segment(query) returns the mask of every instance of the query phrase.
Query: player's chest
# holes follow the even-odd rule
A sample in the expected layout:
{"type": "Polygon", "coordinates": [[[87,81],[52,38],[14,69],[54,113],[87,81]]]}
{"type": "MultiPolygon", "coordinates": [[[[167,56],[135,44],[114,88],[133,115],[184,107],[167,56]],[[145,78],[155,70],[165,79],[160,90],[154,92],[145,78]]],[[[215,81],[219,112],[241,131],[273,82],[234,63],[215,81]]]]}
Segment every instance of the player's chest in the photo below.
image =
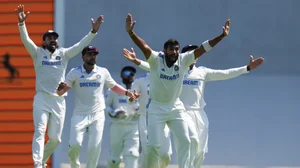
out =
{"type": "Polygon", "coordinates": [[[66,63],[65,61],[59,52],[56,52],[52,54],[50,54],[46,52],[41,52],[39,57],[38,57],[36,61],[35,59],[35,64],[40,67],[48,67],[53,68],[51,67],[55,68],[66,67],[66,63]]]}
{"type": "Polygon", "coordinates": [[[77,75],[75,83],[76,87],[81,88],[97,88],[101,87],[104,81],[100,74],[96,73],[91,74],[83,73],[82,73],[77,75]]]}
{"type": "Polygon", "coordinates": [[[198,73],[194,71],[189,71],[184,75],[183,86],[194,87],[200,87],[198,86],[203,85],[205,77],[204,75],[206,74],[204,74],[198,73]]]}

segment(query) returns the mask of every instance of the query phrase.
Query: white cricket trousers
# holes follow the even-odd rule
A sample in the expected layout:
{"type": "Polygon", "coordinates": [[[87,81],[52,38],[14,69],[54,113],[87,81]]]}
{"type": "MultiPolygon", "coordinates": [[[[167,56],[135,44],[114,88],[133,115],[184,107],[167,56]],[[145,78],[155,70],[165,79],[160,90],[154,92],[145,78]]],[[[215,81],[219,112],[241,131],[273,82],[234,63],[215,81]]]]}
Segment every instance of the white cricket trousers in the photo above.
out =
{"type": "Polygon", "coordinates": [[[119,168],[120,163],[123,161],[125,168],[138,168],[139,148],[139,140],[138,123],[112,123],[111,121],[110,126],[110,156],[108,162],[108,168],[119,168]]]}
{"type": "Polygon", "coordinates": [[[47,93],[37,92],[34,98],[33,108],[34,130],[34,134],[32,144],[32,155],[35,167],[39,168],[43,167],[51,155],[60,143],[61,141],[61,137],[64,123],[66,106],[64,97],[54,96],[47,93]],[[45,138],[45,134],[48,126],[48,134],[49,140],[44,148],[45,138]]]}
{"type": "Polygon", "coordinates": [[[186,112],[188,117],[189,131],[191,142],[191,149],[190,153],[191,157],[191,167],[198,168],[200,168],[203,162],[205,157],[205,153],[207,153],[208,145],[208,119],[206,113],[202,110],[187,110],[186,112]]]}
{"type": "MultiPolygon", "coordinates": [[[[160,166],[159,168],[165,168],[169,165],[171,158],[172,153],[172,149],[170,135],[170,131],[167,125],[166,125],[164,129],[164,136],[162,136],[160,142],[162,142],[162,145],[159,152],[160,158],[159,162],[160,166]]],[[[141,113],[139,117],[139,133],[142,150],[141,163],[144,164],[145,164],[144,159],[146,157],[147,139],[147,120],[146,113],[141,113]]],[[[142,166],[145,167],[146,165],[142,166]]]]}
{"type": "Polygon", "coordinates": [[[86,168],[96,168],[97,166],[101,151],[101,146],[104,126],[105,118],[105,114],[103,110],[100,111],[88,114],[74,114],[71,119],[70,135],[69,144],[69,150],[68,154],[71,166],[71,168],[80,168],[80,163],[79,159],[80,155],[80,149],[81,149],[84,136],[87,132],[88,138],[87,161],[87,163],[86,168]]]}
{"type": "Polygon", "coordinates": [[[164,130],[166,123],[173,134],[176,142],[178,142],[177,153],[177,157],[179,168],[189,168],[190,160],[190,142],[188,126],[186,119],[187,118],[185,112],[181,107],[177,108],[176,105],[172,106],[168,105],[165,107],[161,104],[152,101],[148,109],[148,125],[147,129],[148,133],[148,141],[146,153],[146,167],[142,168],[159,168],[159,158],[160,160],[159,153],[160,149],[163,144],[160,141],[162,136],[164,136],[164,130]]]}

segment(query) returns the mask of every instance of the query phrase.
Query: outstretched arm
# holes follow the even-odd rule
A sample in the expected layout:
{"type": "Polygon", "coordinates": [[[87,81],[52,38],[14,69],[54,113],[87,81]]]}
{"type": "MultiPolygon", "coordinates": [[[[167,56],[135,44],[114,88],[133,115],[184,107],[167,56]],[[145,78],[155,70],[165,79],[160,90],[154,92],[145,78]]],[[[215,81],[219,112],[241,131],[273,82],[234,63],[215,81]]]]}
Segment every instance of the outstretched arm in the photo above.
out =
{"type": "Polygon", "coordinates": [[[126,30],[130,37],[136,45],[140,48],[144,55],[147,60],[150,57],[152,50],[146,43],[143,39],[138,36],[133,30],[134,26],[136,22],[134,21],[133,20],[131,14],[128,14],[126,18],[126,30]]]}
{"type": "Polygon", "coordinates": [[[253,70],[260,66],[263,63],[264,59],[265,58],[259,57],[261,58],[254,59],[252,55],[250,57],[250,61],[248,65],[246,66],[235,68],[228,69],[224,70],[219,70],[207,69],[206,81],[211,81],[224,80],[236,77],[249,72],[251,70],[253,70]]]}
{"type": "Polygon", "coordinates": [[[129,97],[129,101],[132,102],[140,96],[140,94],[138,94],[134,89],[134,93],[131,92],[126,90],[126,89],[118,84],[111,88],[112,91],[120,95],[125,95],[129,97]]]}
{"type": "Polygon", "coordinates": [[[229,18],[226,22],[224,27],[223,28],[223,33],[220,35],[214,38],[215,39],[208,40],[202,43],[199,47],[195,49],[194,53],[195,59],[199,58],[202,55],[206,52],[207,52],[213,48],[215,46],[225,37],[229,34],[230,26],[230,20],[229,18]]]}
{"type": "Polygon", "coordinates": [[[37,47],[35,43],[31,40],[29,36],[25,25],[25,21],[30,13],[29,11],[25,13],[24,10],[24,5],[18,5],[16,10],[15,10],[18,16],[18,21],[19,21],[18,25],[20,33],[21,38],[24,45],[26,49],[32,58],[34,58],[36,57],[36,53],[37,47]]]}
{"type": "Polygon", "coordinates": [[[135,64],[142,69],[146,71],[150,72],[150,67],[149,63],[141,60],[137,58],[136,59],[136,55],[133,48],[131,48],[131,52],[128,50],[124,48],[123,51],[124,57],[135,64]]]}
{"type": "Polygon", "coordinates": [[[83,48],[90,44],[90,43],[97,33],[101,25],[104,21],[104,18],[103,15],[99,16],[95,22],[93,18],[91,18],[92,30],[84,37],[78,42],[72,46],[66,49],[65,53],[68,58],[71,58],[78,54],[83,48]]]}

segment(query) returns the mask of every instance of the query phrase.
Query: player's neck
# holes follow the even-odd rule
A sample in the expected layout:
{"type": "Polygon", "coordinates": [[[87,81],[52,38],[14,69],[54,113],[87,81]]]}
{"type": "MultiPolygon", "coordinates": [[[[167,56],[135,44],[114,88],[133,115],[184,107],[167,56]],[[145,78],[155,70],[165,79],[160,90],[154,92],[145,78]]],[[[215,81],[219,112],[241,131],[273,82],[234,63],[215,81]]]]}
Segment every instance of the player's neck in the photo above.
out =
{"type": "Polygon", "coordinates": [[[92,65],[84,64],[83,66],[86,71],[86,72],[90,73],[94,68],[94,65],[92,65]]]}
{"type": "Polygon", "coordinates": [[[130,89],[131,89],[132,83],[126,84],[124,82],[124,86],[125,85],[127,90],[130,89]]]}

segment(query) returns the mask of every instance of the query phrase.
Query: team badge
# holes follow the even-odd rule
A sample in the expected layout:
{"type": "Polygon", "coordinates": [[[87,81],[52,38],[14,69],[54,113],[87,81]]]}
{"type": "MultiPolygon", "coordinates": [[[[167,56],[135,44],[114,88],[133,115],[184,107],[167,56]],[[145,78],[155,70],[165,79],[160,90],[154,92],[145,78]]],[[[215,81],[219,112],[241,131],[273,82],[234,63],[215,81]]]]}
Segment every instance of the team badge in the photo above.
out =
{"type": "Polygon", "coordinates": [[[176,64],[174,67],[175,72],[176,71],[180,70],[179,69],[179,68],[176,64]]]}
{"type": "Polygon", "coordinates": [[[56,59],[57,60],[61,60],[61,57],[60,56],[56,56],[55,60],[56,59]]]}
{"type": "Polygon", "coordinates": [[[96,75],[96,78],[99,79],[102,77],[100,75],[96,75]]]}

